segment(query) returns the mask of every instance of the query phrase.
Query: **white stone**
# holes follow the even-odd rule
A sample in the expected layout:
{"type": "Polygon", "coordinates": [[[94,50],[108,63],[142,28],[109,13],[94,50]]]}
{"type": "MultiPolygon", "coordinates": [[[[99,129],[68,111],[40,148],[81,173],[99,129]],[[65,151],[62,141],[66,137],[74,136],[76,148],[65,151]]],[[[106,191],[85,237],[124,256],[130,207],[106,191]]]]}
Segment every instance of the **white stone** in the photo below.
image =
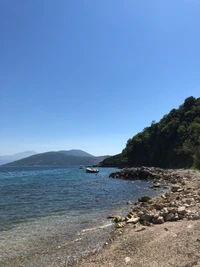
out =
{"type": "Polygon", "coordinates": [[[187,213],[186,208],[183,206],[182,206],[178,208],[178,214],[179,214],[183,215],[187,213]]]}
{"type": "Polygon", "coordinates": [[[140,218],[138,217],[135,218],[133,217],[131,218],[128,220],[127,219],[127,223],[132,223],[137,224],[135,223],[139,222],[140,218]]]}
{"type": "Polygon", "coordinates": [[[130,260],[130,257],[125,257],[125,263],[128,264],[126,263],[130,262],[131,258],[130,260]]]}

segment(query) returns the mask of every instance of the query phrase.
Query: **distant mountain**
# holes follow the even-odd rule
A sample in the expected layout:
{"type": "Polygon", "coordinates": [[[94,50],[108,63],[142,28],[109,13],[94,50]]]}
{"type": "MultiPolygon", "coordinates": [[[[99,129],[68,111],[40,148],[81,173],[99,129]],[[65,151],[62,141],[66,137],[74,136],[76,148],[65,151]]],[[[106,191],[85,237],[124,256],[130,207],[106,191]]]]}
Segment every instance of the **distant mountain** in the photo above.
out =
{"type": "Polygon", "coordinates": [[[65,150],[57,151],[66,155],[70,155],[82,157],[94,157],[94,156],[82,150],[74,149],[66,151],[65,150]]]}
{"type": "Polygon", "coordinates": [[[23,159],[23,158],[31,156],[37,154],[37,152],[33,151],[23,151],[25,152],[18,153],[11,155],[0,156],[0,165],[4,164],[18,160],[23,159]]]}
{"type": "Polygon", "coordinates": [[[102,156],[96,157],[89,154],[83,151],[79,150],[71,150],[73,155],[67,154],[71,152],[67,151],[49,152],[47,152],[38,154],[15,161],[4,165],[5,166],[64,166],[85,165],[96,165],[103,160],[109,156],[102,156]],[[84,156],[76,156],[75,157],[76,153],[80,155],[80,154],[84,156]],[[90,155],[91,156],[86,156],[86,155],[90,155]]]}

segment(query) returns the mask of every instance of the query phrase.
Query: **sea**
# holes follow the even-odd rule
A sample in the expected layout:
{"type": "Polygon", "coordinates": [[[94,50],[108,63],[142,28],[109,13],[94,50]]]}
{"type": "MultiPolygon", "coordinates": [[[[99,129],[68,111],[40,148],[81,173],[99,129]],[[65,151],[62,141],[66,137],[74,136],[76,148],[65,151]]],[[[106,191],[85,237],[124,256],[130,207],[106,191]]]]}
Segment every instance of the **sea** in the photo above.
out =
{"type": "Polygon", "coordinates": [[[111,215],[116,214],[125,216],[130,211],[131,207],[127,202],[136,202],[138,198],[144,195],[155,196],[161,193],[150,187],[151,183],[147,181],[131,181],[120,179],[109,178],[109,174],[118,170],[115,168],[99,168],[99,173],[86,173],[85,169],[79,169],[79,166],[67,167],[2,167],[0,169],[0,267],[7,267],[54,266],[68,266],[81,257],[97,251],[102,248],[106,242],[110,232],[114,230],[114,224],[112,220],[107,218],[111,215]]]}

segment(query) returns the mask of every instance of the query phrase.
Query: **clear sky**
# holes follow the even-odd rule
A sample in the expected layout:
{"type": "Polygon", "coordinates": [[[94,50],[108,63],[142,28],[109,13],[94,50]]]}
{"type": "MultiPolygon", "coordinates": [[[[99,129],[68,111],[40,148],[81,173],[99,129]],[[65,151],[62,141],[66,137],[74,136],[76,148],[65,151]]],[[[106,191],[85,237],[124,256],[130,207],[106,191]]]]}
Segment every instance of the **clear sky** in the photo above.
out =
{"type": "Polygon", "coordinates": [[[113,155],[119,153],[125,146],[128,139],[151,124],[152,120],[158,121],[173,108],[177,108],[189,96],[200,97],[200,0],[86,0],[0,0],[0,155],[12,154],[28,150],[34,150],[38,152],[75,149],[81,149],[94,155],[113,155]]]}

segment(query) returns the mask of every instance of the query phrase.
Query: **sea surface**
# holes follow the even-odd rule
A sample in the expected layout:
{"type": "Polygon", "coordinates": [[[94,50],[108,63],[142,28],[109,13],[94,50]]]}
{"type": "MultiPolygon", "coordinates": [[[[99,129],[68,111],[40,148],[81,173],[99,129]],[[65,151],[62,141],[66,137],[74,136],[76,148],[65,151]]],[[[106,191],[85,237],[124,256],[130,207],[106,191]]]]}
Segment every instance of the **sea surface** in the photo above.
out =
{"type": "Polygon", "coordinates": [[[109,178],[109,174],[117,170],[114,168],[99,168],[99,174],[86,173],[84,169],[79,169],[79,165],[74,167],[0,167],[0,266],[6,267],[21,266],[27,267],[32,266],[65,266],[71,263],[78,258],[101,248],[106,241],[109,233],[113,228],[113,221],[106,218],[112,214],[126,215],[130,209],[130,205],[127,205],[127,201],[135,202],[142,195],[156,196],[159,192],[149,187],[150,183],[146,181],[131,181],[109,178]]]}

